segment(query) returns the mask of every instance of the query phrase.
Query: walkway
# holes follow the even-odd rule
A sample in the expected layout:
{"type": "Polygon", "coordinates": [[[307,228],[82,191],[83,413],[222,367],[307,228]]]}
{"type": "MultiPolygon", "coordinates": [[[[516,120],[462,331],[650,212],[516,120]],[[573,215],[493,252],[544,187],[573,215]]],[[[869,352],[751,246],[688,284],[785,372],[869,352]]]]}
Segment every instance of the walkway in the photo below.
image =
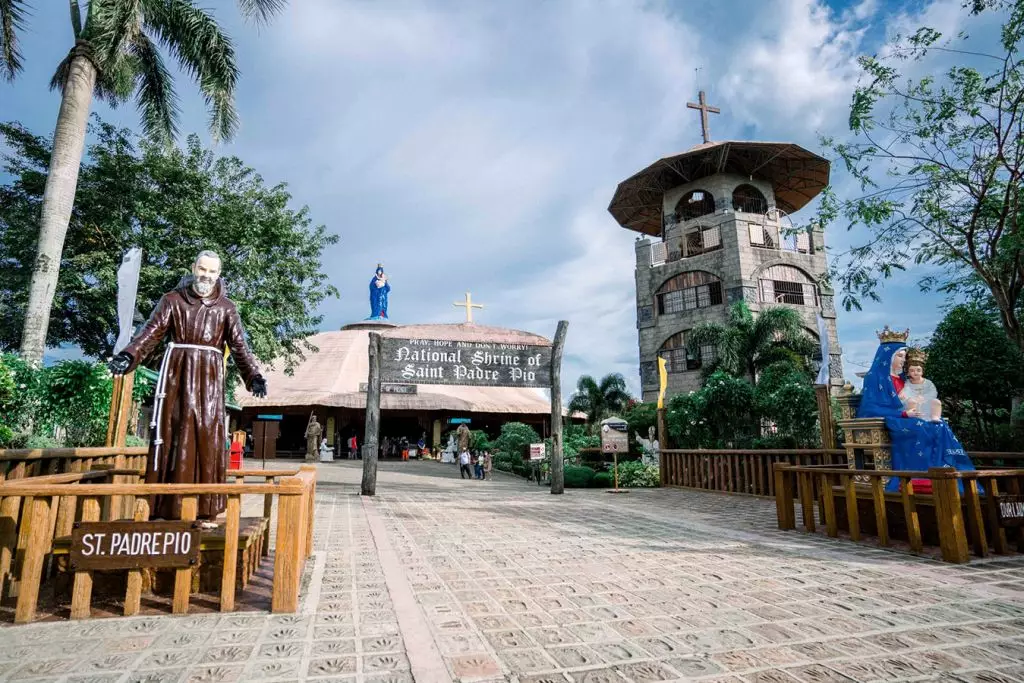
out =
{"type": "Polygon", "coordinates": [[[710,681],[842,681],[903,680],[1024,681],[1024,560],[996,560],[958,567],[820,537],[775,530],[773,502],[678,490],[634,491],[623,496],[592,489],[551,496],[547,490],[501,474],[492,482],[460,481],[456,466],[415,462],[382,464],[376,498],[358,497],[358,462],[321,466],[314,557],[304,578],[303,611],[297,615],[237,614],[100,620],[0,628],[0,681],[346,681],[376,683],[407,681],[637,682],[701,678],[710,681]]]}

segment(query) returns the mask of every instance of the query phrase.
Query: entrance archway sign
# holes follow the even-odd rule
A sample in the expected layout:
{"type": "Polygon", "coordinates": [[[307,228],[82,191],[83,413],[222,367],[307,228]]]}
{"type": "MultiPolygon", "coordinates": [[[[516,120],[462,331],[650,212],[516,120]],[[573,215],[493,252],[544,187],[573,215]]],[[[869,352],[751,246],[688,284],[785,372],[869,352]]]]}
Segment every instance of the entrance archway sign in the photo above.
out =
{"type": "Polygon", "coordinates": [[[369,336],[366,416],[363,457],[362,495],[375,495],[380,417],[381,384],[394,385],[436,384],[551,389],[552,438],[551,493],[560,495],[564,490],[560,372],[562,353],[568,321],[560,321],[552,345],[542,345],[443,339],[411,339],[371,332],[369,336]]]}

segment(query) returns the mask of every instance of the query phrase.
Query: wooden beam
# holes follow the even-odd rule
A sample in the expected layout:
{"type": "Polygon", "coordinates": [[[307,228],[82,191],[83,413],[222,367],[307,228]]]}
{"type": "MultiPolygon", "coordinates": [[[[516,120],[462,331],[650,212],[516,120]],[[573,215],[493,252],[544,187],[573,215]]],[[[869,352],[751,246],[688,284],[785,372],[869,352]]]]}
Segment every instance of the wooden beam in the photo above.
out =
{"type": "Polygon", "coordinates": [[[367,395],[365,417],[365,427],[363,447],[363,467],[361,487],[361,494],[367,496],[375,495],[377,474],[381,384],[380,375],[380,362],[382,339],[380,333],[370,332],[369,337],[368,353],[369,363],[367,395]]]}
{"type": "Polygon", "coordinates": [[[551,420],[552,442],[552,458],[550,472],[551,485],[550,490],[551,494],[562,494],[564,490],[564,467],[562,435],[563,431],[562,400],[560,377],[561,366],[565,336],[567,332],[568,321],[562,320],[558,324],[552,348],[551,371],[551,420]]]}

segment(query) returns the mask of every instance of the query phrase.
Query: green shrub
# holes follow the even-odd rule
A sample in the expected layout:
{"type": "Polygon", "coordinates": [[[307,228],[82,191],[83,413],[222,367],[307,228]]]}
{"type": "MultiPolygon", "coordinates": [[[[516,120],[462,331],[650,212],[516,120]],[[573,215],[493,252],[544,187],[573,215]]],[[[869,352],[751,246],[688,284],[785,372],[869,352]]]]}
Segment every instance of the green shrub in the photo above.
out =
{"type": "Polygon", "coordinates": [[[656,487],[660,485],[660,473],[658,468],[653,466],[648,466],[639,461],[629,461],[619,463],[618,470],[618,482],[620,487],[627,488],[656,487]]]}
{"type": "Polygon", "coordinates": [[[10,447],[14,441],[15,435],[12,429],[5,425],[0,424],[0,447],[10,447]]]}
{"type": "Polygon", "coordinates": [[[567,488],[587,488],[597,473],[589,467],[572,465],[564,467],[564,486],[567,488]]]}
{"type": "Polygon", "coordinates": [[[136,435],[132,434],[126,434],[126,447],[148,447],[149,444],[148,441],[136,435]]]}
{"type": "Polygon", "coordinates": [[[497,455],[492,457],[492,468],[508,472],[513,471],[514,462],[510,457],[503,455],[497,455]]]}
{"type": "Polygon", "coordinates": [[[590,486],[594,488],[610,488],[613,483],[613,478],[611,472],[597,472],[591,481],[590,486]]]}
{"type": "Polygon", "coordinates": [[[503,425],[499,436],[489,444],[495,455],[505,455],[513,458],[513,463],[522,461],[523,457],[528,453],[529,444],[541,442],[541,439],[534,429],[528,425],[518,422],[510,422],[503,425]]]}

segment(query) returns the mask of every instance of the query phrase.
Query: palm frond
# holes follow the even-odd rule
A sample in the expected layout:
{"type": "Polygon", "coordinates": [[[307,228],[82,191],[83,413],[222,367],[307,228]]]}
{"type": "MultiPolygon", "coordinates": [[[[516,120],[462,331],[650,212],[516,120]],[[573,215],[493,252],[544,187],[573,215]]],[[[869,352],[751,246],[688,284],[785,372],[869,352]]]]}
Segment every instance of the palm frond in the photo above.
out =
{"type": "Polygon", "coordinates": [[[287,5],[287,0],[238,0],[239,6],[244,16],[249,19],[254,19],[259,22],[263,23],[267,22],[287,5]]]}
{"type": "Polygon", "coordinates": [[[135,83],[137,68],[137,61],[131,55],[127,55],[107,65],[98,71],[95,89],[96,96],[115,108],[130,97],[135,90],[135,83]]]}
{"type": "Polygon", "coordinates": [[[129,47],[130,52],[135,62],[135,78],[137,85],[137,105],[141,115],[144,131],[150,136],[163,142],[169,142],[175,138],[178,132],[177,122],[179,113],[177,98],[173,88],[173,78],[167,69],[157,48],[145,34],[138,34],[129,47]]]}
{"type": "Polygon", "coordinates": [[[74,55],[74,49],[72,49],[61,61],[56,68],[49,84],[50,89],[62,92],[67,81],[71,62],[74,55]]]}
{"type": "Polygon", "coordinates": [[[713,345],[718,345],[727,332],[727,328],[717,323],[711,322],[707,322],[699,324],[688,332],[687,337],[687,350],[695,352],[700,346],[713,345]]]}
{"type": "Polygon", "coordinates": [[[25,3],[21,0],[0,0],[0,74],[5,80],[12,81],[23,68],[22,59],[18,41],[18,32],[24,28],[26,14],[25,3]]]}
{"type": "Polygon", "coordinates": [[[90,17],[85,29],[87,38],[96,49],[96,58],[104,70],[111,69],[125,58],[129,46],[141,31],[142,0],[117,0],[117,2],[92,0],[90,17]]]}
{"type": "Polygon", "coordinates": [[[777,341],[797,338],[802,332],[802,322],[800,316],[795,310],[781,306],[775,306],[767,308],[760,313],[754,322],[751,338],[751,347],[755,353],[768,347],[777,341]]]}
{"type": "Polygon", "coordinates": [[[195,6],[188,0],[143,0],[145,7],[145,25],[172,54],[188,74],[197,82],[210,111],[210,129],[215,139],[230,139],[237,128],[238,120],[234,105],[234,94],[239,74],[232,41],[222,30],[210,13],[195,6]]]}
{"type": "Polygon", "coordinates": [[[73,34],[76,39],[82,37],[82,22],[80,6],[78,0],[69,0],[70,17],[72,22],[73,34]]]}

